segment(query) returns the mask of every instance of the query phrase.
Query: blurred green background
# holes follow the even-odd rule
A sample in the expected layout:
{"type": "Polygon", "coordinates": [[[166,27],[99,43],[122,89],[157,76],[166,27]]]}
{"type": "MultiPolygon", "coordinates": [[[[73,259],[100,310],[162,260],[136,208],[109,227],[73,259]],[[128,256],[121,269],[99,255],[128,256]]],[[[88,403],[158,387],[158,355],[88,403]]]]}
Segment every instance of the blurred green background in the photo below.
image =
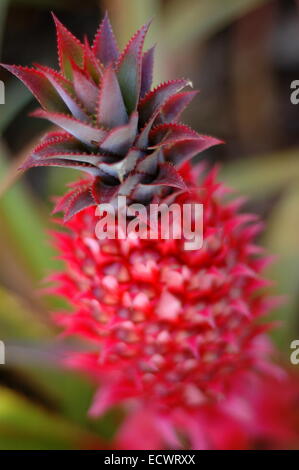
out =
{"type": "MultiPolygon", "coordinates": [[[[186,113],[184,120],[200,132],[214,135],[225,140],[227,145],[205,152],[204,158],[211,163],[220,162],[222,179],[248,198],[247,208],[258,213],[265,222],[265,229],[260,241],[277,259],[267,272],[274,284],[272,291],[288,299],[272,315],[283,323],[272,335],[288,362],[290,342],[299,336],[299,107],[290,103],[291,81],[299,79],[299,1],[290,0],[83,0],[0,0],[0,53],[2,62],[26,65],[35,62],[56,66],[55,33],[50,10],[54,10],[62,22],[81,38],[86,33],[91,38],[105,9],[109,11],[119,42],[123,46],[135,30],[150,17],[154,18],[147,44],[157,43],[155,82],[172,77],[188,77],[201,92],[186,113]]],[[[57,356],[63,347],[51,322],[50,311],[58,305],[51,299],[42,299],[38,292],[43,280],[59,263],[47,240],[51,206],[50,195],[63,193],[66,182],[72,179],[71,171],[39,168],[20,178],[17,169],[46,127],[45,123],[26,116],[37,105],[23,85],[1,69],[0,79],[4,81],[6,90],[6,105],[0,105],[0,338],[6,345],[6,366],[0,366],[0,449],[75,449],[106,448],[121,416],[116,411],[95,422],[86,415],[94,388],[85,378],[61,369],[57,364],[57,356]]]]}

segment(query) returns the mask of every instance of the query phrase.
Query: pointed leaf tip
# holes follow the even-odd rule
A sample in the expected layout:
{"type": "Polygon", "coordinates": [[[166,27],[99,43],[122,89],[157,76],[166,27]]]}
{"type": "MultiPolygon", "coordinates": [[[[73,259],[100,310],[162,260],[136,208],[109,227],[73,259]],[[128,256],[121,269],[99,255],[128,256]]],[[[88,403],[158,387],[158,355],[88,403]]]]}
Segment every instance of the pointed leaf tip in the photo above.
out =
{"type": "MultiPolygon", "coordinates": [[[[82,104],[76,99],[72,83],[68,80],[61,74],[50,68],[37,64],[38,70],[42,72],[45,77],[47,78],[61,98],[74,117],[83,121],[89,121],[88,115],[84,109],[82,104]]],[[[72,59],[71,62],[73,64],[72,59]]]]}
{"type": "Polygon", "coordinates": [[[204,135],[200,135],[196,138],[187,138],[175,143],[167,149],[164,152],[166,160],[174,164],[175,166],[180,167],[185,161],[189,160],[199,153],[204,151],[213,146],[223,143],[222,141],[213,137],[204,135]]]}
{"type": "Polygon", "coordinates": [[[175,80],[171,80],[167,82],[162,83],[154,89],[146,94],[144,98],[140,101],[139,106],[141,125],[143,125],[150,120],[151,116],[155,115],[155,114],[167,101],[169,99],[184,88],[190,84],[189,80],[183,79],[177,79],[175,80]]]}
{"type": "Polygon", "coordinates": [[[85,108],[89,113],[93,114],[95,113],[97,96],[98,96],[98,88],[95,84],[93,80],[89,78],[87,74],[83,71],[72,61],[73,79],[73,84],[75,93],[83,104],[85,108]]]}
{"type": "Polygon", "coordinates": [[[120,86],[128,113],[130,113],[136,109],[139,100],[141,87],[142,75],[142,50],[146,34],[151,23],[147,23],[138,30],[130,40],[119,58],[117,65],[117,74],[120,86]]]}
{"type": "Polygon", "coordinates": [[[193,90],[191,91],[183,91],[171,96],[164,104],[161,111],[160,115],[157,120],[159,122],[169,123],[177,120],[185,109],[190,103],[192,100],[199,92],[198,90],[193,90]]]}
{"type": "Polygon", "coordinates": [[[98,110],[98,123],[105,127],[111,128],[123,125],[128,122],[128,118],[119,84],[115,72],[110,65],[105,71],[103,76],[99,95],[98,110]]]}
{"type": "Polygon", "coordinates": [[[111,130],[100,144],[100,148],[105,151],[120,155],[125,155],[128,150],[133,143],[136,137],[138,124],[138,113],[136,112],[132,114],[128,123],[122,126],[117,127],[111,130]]]}
{"type": "Polygon", "coordinates": [[[84,45],[84,70],[93,81],[94,81],[96,85],[99,85],[100,80],[103,73],[103,66],[95,55],[91,47],[87,38],[85,36],[84,45]]]}
{"type": "Polygon", "coordinates": [[[83,67],[84,56],[84,48],[80,41],[60,22],[54,13],[52,13],[56,28],[59,60],[59,64],[62,72],[68,78],[72,78],[71,58],[79,67],[83,67]]]}
{"type": "Polygon", "coordinates": [[[42,110],[43,109],[39,109],[30,114],[34,117],[42,118],[48,120],[54,124],[60,127],[87,145],[92,146],[92,141],[99,142],[106,136],[107,132],[100,128],[95,128],[88,124],[82,122],[70,116],[63,114],[47,112],[42,110]]]}
{"type": "Polygon", "coordinates": [[[96,203],[94,199],[90,188],[86,188],[78,191],[72,196],[67,208],[66,208],[65,212],[64,221],[66,222],[74,216],[86,208],[91,206],[96,205],[96,203]]]}
{"type": "Polygon", "coordinates": [[[33,68],[13,65],[1,64],[0,65],[4,68],[13,74],[22,81],[25,85],[31,92],[39,102],[43,108],[50,111],[65,112],[67,108],[57,91],[44,74],[41,70],[37,70],[33,68]]]}
{"type": "Polygon", "coordinates": [[[142,62],[142,66],[141,85],[140,98],[142,98],[150,91],[152,83],[153,77],[154,58],[155,46],[152,47],[143,54],[142,62]]]}
{"type": "Polygon", "coordinates": [[[119,51],[118,47],[113,31],[109,17],[107,11],[100,25],[96,34],[93,42],[92,49],[95,55],[105,67],[115,62],[119,56],[119,51]]]}

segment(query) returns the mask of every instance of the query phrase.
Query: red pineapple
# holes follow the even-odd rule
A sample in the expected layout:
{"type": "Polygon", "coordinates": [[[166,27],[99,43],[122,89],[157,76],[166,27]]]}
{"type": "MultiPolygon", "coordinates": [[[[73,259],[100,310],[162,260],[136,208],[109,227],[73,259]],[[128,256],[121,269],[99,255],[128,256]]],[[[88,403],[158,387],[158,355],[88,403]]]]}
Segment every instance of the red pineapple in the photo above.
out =
{"type": "Polygon", "coordinates": [[[70,192],[59,201],[55,210],[64,212],[68,233],[56,233],[56,243],[67,270],[52,277],[56,284],[54,292],[66,298],[73,307],[73,314],[60,312],[55,318],[69,335],[78,335],[90,341],[91,351],[70,354],[67,363],[91,374],[100,385],[91,409],[91,415],[100,415],[112,406],[122,404],[127,409],[127,419],[119,433],[116,446],[127,448],[154,448],[188,446],[195,448],[250,448],[259,438],[273,447],[287,434],[292,439],[294,426],[287,413],[274,414],[281,402],[274,394],[266,419],[259,410],[272,384],[284,391],[288,380],[268,360],[270,349],[265,334],[270,325],[257,323],[273,303],[260,289],[268,283],[261,277],[266,260],[253,240],[261,227],[254,216],[237,212],[241,202],[225,202],[226,189],[216,181],[216,172],[193,171],[187,162],[196,154],[221,141],[197,133],[177,120],[194,95],[195,91],[181,91],[191,83],[184,79],[167,82],[152,90],[153,48],[142,54],[143,43],[149,25],[142,26],[120,54],[106,14],[91,46],[76,39],[56,18],[60,72],[37,64],[35,68],[3,65],[27,85],[43,107],[34,115],[49,120],[63,130],[48,133],[25,162],[24,169],[36,166],[59,166],[75,168],[87,172],[90,178],[76,183],[70,192]],[[174,200],[179,204],[198,202],[204,205],[204,246],[198,251],[184,251],[184,240],[145,240],[128,237],[124,240],[98,240],[95,234],[96,218],[94,205],[105,202],[115,203],[118,195],[126,196],[128,203],[139,202],[147,205],[153,201],[174,200]],[[281,433],[269,429],[273,423],[281,433]]]}
{"type": "MultiPolygon", "coordinates": [[[[68,299],[74,313],[62,312],[56,315],[56,322],[65,329],[65,335],[76,335],[90,342],[89,352],[70,354],[66,361],[68,366],[87,372],[100,385],[90,411],[91,416],[100,416],[112,406],[123,404],[127,412],[127,417],[117,436],[115,448],[134,449],[180,448],[183,442],[193,449],[227,449],[250,448],[261,445],[274,449],[296,441],[299,417],[292,412],[298,398],[298,382],[290,378],[268,360],[272,350],[265,333],[271,325],[258,322],[273,305],[273,301],[259,290],[267,284],[260,274],[268,260],[260,255],[260,249],[253,241],[261,227],[252,215],[237,213],[241,200],[228,203],[222,201],[227,189],[217,183],[214,171],[205,177],[201,176],[201,191],[192,199],[204,204],[204,247],[197,251],[185,251],[182,240],[142,240],[129,237],[125,240],[107,240],[99,242],[95,235],[96,218],[91,207],[67,221],[68,233],[56,232],[56,245],[67,267],[66,271],[53,276],[52,280],[57,286],[50,291],[68,299]]],[[[186,166],[180,172],[189,186],[194,185],[196,180],[190,167],[186,166]]],[[[176,199],[181,204],[189,200],[191,195],[185,193],[176,199]]]]}

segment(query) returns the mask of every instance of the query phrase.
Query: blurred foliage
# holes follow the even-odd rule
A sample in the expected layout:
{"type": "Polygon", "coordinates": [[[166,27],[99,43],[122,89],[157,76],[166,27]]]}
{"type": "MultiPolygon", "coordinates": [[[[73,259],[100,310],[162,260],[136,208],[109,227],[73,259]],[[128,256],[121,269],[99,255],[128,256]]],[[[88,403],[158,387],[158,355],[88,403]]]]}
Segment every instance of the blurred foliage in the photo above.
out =
{"type": "MultiPolygon", "coordinates": [[[[182,75],[191,75],[203,88],[205,97],[196,101],[190,119],[197,129],[227,138],[226,154],[206,153],[205,157],[222,162],[222,177],[230,185],[250,198],[251,206],[267,221],[262,241],[268,251],[277,255],[278,259],[269,270],[269,275],[276,283],[275,291],[289,298],[276,313],[276,318],[284,320],[285,327],[276,331],[275,336],[287,356],[290,341],[299,333],[298,309],[299,303],[299,139],[294,138],[295,111],[284,105],[281,114],[277,104],[280,99],[277,88],[281,79],[269,66],[270,59],[279,63],[282,55],[275,55],[290,33],[282,34],[281,29],[284,24],[280,19],[282,4],[279,0],[150,0],[86,0],[83,8],[81,0],[0,0],[0,46],[6,60],[23,63],[22,49],[29,51],[32,62],[38,57],[45,63],[54,60],[48,54],[48,50],[55,52],[53,31],[44,27],[49,10],[54,9],[79,30],[81,23],[93,25],[96,14],[108,8],[122,46],[135,29],[150,17],[155,17],[148,43],[158,42],[155,82],[169,77],[172,72],[187,67],[182,75]],[[265,154],[261,154],[259,146],[269,129],[269,144],[265,154]],[[265,93],[271,102],[266,111],[261,104],[265,93]],[[281,129],[282,114],[292,123],[281,129]],[[273,30],[273,17],[276,22],[279,48],[273,30]],[[218,92],[215,85],[216,75],[222,87],[218,92]],[[264,126],[269,119],[273,120],[273,128],[264,126]],[[248,74],[254,82],[248,91],[248,74]],[[45,35],[42,40],[36,41],[39,33],[45,35]],[[289,148],[288,138],[297,147],[289,148]],[[41,51],[40,44],[45,42],[45,50],[41,51]],[[32,21],[32,28],[28,29],[28,21],[32,21]],[[281,133],[286,136],[277,141],[281,133]],[[273,48],[267,46],[271,39],[273,48]],[[214,85],[213,95],[209,93],[214,85]]],[[[25,117],[32,104],[31,96],[21,84],[6,75],[6,104],[0,108],[0,130],[2,137],[0,144],[0,338],[8,344],[8,368],[0,367],[0,449],[64,449],[101,448],[115,430],[121,415],[116,411],[95,423],[86,416],[94,388],[85,378],[63,370],[51,352],[45,356],[39,342],[60,347],[49,318],[50,303],[39,298],[36,293],[42,279],[59,264],[54,258],[54,252],[47,242],[47,231],[49,227],[49,195],[63,193],[65,184],[74,176],[72,172],[36,171],[35,177],[19,180],[18,167],[41,130],[35,122],[25,117]]],[[[280,91],[284,100],[289,102],[289,83],[299,75],[298,62],[285,68],[286,81],[280,91]]],[[[291,22],[296,16],[295,2],[290,1],[286,16],[291,22]]],[[[288,56],[285,48],[281,54],[288,56]]]]}
{"type": "Polygon", "coordinates": [[[99,448],[105,448],[99,437],[85,429],[74,423],[64,419],[60,414],[49,412],[41,407],[25,399],[12,391],[2,388],[0,391],[0,450],[70,450],[99,448]]]}
{"type": "Polygon", "coordinates": [[[275,318],[280,320],[284,323],[274,334],[284,351],[288,353],[289,344],[294,335],[298,330],[299,321],[298,314],[299,288],[299,186],[299,148],[293,150],[242,160],[226,165],[222,173],[223,179],[232,187],[256,202],[257,207],[264,200],[279,191],[280,195],[278,202],[272,207],[268,216],[263,237],[263,243],[269,253],[276,255],[276,259],[268,270],[268,275],[275,283],[275,291],[282,295],[286,296],[282,306],[277,310],[275,318]]]}

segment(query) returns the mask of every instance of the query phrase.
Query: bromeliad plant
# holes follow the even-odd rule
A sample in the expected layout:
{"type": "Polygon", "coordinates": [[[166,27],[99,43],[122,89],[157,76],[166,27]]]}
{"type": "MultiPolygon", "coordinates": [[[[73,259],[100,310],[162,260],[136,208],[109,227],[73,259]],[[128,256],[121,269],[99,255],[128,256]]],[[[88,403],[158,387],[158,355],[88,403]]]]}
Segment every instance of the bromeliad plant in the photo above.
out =
{"type": "Polygon", "coordinates": [[[240,201],[225,202],[226,188],[217,182],[215,170],[205,175],[202,168],[196,171],[187,163],[192,157],[221,141],[197,133],[177,120],[196,92],[183,89],[191,84],[185,79],[170,81],[151,90],[154,49],[142,52],[148,25],[142,26],[120,54],[109,21],[106,14],[91,47],[87,40],[82,44],[56,19],[60,72],[38,64],[33,68],[3,65],[27,85],[43,107],[33,115],[49,120],[61,129],[47,134],[25,162],[24,169],[39,166],[61,166],[79,169],[89,174],[88,178],[75,183],[71,191],[58,201],[55,211],[64,211],[68,233],[56,233],[56,244],[66,264],[66,271],[52,276],[56,284],[53,292],[67,298],[73,307],[73,314],[61,312],[55,318],[67,333],[88,339],[95,348],[83,353],[70,354],[67,363],[91,374],[100,385],[90,412],[97,417],[114,405],[123,405],[128,416],[116,437],[115,448],[165,448],[182,446],[196,448],[251,448],[261,441],[268,447],[283,445],[296,437],[294,416],[289,407],[298,396],[297,387],[292,387],[285,408],[279,392],[288,390],[288,378],[269,361],[270,348],[265,333],[270,325],[257,323],[274,303],[262,290],[268,283],[260,275],[267,261],[253,240],[261,227],[255,216],[239,213],[240,201]],[[139,202],[144,204],[170,200],[180,204],[190,201],[204,204],[204,247],[194,252],[184,251],[184,240],[144,240],[128,236],[125,240],[97,240],[95,233],[96,219],[94,206],[100,203],[115,202],[118,195],[126,196],[128,203],[139,202]]]}
{"type": "Polygon", "coordinates": [[[86,39],[83,45],[54,17],[57,33],[60,72],[38,64],[35,68],[3,65],[25,83],[43,107],[32,115],[49,120],[63,130],[48,134],[32,153],[22,168],[26,169],[38,166],[58,166],[78,169],[92,175],[92,179],[83,183],[68,194],[58,205],[57,210],[64,210],[67,219],[87,207],[108,202],[113,204],[118,195],[126,196],[129,201],[148,203],[155,198],[159,200],[169,192],[168,188],[180,190],[186,187],[176,168],[195,155],[220,141],[214,138],[200,135],[188,127],[177,122],[183,110],[197,92],[191,91],[181,91],[192,83],[185,79],[169,81],[151,90],[153,71],[153,48],[143,54],[142,50],[145,37],[149,25],[144,25],[132,38],[121,54],[118,49],[107,14],[98,31],[91,47],[86,39]]]}

